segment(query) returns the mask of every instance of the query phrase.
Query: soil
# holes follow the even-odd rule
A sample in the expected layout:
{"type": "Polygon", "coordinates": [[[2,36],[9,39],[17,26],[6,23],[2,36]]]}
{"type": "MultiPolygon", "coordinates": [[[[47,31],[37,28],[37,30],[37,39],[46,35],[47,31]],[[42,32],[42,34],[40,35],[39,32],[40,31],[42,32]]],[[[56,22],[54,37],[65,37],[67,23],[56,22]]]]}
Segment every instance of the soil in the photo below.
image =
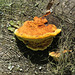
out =
{"type": "Polygon", "coordinates": [[[15,35],[12,32],[8,31],[9,23],[10,20],[17,21],[21,21],[22,25],[24,21],[28,20],[32,20],[34,16],[38,16],[39,17],[43,16],[46,12],[46,8],[50,0],[12,0],[14,1],[10,0],[11,1],[7,0],[5,3],[5,0],[0,0],[0,75],[74,75],[75,73],[75,68],[74,64],[75,60],[74,57],[75,59],[74,40],[75,32],[74,28],[75,24],[75,6],[75,0],[54,0],[53,6],[50,8],[54,11],[51,14],[46,17],[48,20],[50,24],[55,24],[58,28],[62,29],[62,32],[58,35],[55,37],[53,42],[46,50],[42,51],[33,51],[27,48],[24,43],[17,39],[15,35]],[[67,50],[71,50],[73,51],[69,54],[71,55],[67,54],[62,58],[64,59],[58,62],[54,61],[54,59],[53,58],[49,56],[49,51],[54,51],[58,50],[61,51],[65,49],[67,50]]]}

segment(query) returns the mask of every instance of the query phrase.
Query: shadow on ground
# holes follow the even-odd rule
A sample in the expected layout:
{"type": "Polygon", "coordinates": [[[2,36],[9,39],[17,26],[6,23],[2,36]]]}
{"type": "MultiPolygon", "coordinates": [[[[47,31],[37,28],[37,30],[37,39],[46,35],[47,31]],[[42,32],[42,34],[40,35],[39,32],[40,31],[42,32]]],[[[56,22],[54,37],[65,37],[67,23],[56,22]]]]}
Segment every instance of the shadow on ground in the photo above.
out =
{"type": "Polygon", "coordinates": [[[55,62],[52,60],[54,59],[50,57],[49,59],[49,51],[51,51],[55,48],[57,48],[57,42],[55,42],[59,40],[59,37],[58,36],[62,34],[60,34],[55,38],[54,39],[54,40],[52,44],[50,45],[52,46],[50,46],[46,49],[43,51],[34,51],[26,47],[24,43],[16,38],[16,42],[19,49],[21,53],[23,53],[26,58],[30,60],[33,64],[37,64],[41,65],[42,63],[42,65],[48,63],[49,60],[55,62]]]}

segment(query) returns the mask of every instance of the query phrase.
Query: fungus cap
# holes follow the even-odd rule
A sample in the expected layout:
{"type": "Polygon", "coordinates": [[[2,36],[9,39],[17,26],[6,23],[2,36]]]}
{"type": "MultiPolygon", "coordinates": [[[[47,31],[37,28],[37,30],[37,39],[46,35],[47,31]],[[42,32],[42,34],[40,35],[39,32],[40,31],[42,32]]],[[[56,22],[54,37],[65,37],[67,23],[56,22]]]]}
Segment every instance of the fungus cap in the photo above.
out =
{"type": "Polygon", "coordinates": [[[43,50],[47,48],[52,42],[54,36],[55,36],[61,32],[61,29],[57,29],[57,27],[55,25],[51,24],[47,24],[47,22],[48,22],[46,18],[42,17],[38,18],[39,17],[33,17],[35,18],[31,21],[28,21],[24,22],[24,25],[18,29],[14,30],[16,31],[14,32],[17,37],[26,44],[27,47],[31,49],[36,51],[39,50],[43,50]]]}

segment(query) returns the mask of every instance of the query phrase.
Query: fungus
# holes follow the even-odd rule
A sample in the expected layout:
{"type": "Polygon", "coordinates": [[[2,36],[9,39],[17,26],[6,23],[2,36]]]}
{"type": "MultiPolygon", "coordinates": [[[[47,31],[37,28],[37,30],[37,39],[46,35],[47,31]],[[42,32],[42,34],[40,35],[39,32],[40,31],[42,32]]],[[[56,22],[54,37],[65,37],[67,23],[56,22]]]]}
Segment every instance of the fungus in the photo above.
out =
{"type": "Polygon", "coordinates": [[[14,34],[18,37],[18,39],[24,42],[28,48],[29,48],[35,51],[39,50],[43,50],[47,48],[52,42],[53,41],[53,37],[60,33],[61,31],[61,29],[57,29],[57,27],[55,25],[51,24],[46,25],[48,22],[46,18],[44,17],[39,17],[41,18],[35,17],[34,17],[32,21],[28,21],[24,22],[24,25],[19,28],[15,30],[14,34]]]}
{"type": "Polygon", "coordinates": [[[52,51],[54,52],[49,52],[49,56],[53,57],[55,61],[59,61],[59,57],[61,57],[61,55],[67,53],[68,52],[72,52],[72,50],[65,50],[61,52],[55,51],[57,52],[52,51]]]}

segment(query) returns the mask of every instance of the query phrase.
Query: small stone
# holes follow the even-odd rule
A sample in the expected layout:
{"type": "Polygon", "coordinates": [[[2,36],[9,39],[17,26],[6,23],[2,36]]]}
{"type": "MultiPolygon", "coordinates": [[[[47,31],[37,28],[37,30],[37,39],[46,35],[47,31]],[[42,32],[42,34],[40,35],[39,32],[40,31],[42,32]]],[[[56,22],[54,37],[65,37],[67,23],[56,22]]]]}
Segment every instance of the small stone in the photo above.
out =
{"type": "Polygon", "coordinates": [[[53,9],[50,9],[50,12],[53,12],[53,9]]]}
{"type": "Polygon", "coordinates": [[[18,70],[22,71],[24,69],[21,68],[18,70]]]}
{"type": "Polygon", "coordinates": [[[40,70],[43,68],[40,66],[39,69],[40,70]]]}
{"type": "Polygon", "coordinates": [[[38,74],[37,70],[36,72],[35,70],[35,74],[38,74]]]}
{"type": "Polygon", "coordinates": [[[11,71],[14,67],[15,66],[11,65],[11,62],[8,67],[9,70],[11,71]]]}

